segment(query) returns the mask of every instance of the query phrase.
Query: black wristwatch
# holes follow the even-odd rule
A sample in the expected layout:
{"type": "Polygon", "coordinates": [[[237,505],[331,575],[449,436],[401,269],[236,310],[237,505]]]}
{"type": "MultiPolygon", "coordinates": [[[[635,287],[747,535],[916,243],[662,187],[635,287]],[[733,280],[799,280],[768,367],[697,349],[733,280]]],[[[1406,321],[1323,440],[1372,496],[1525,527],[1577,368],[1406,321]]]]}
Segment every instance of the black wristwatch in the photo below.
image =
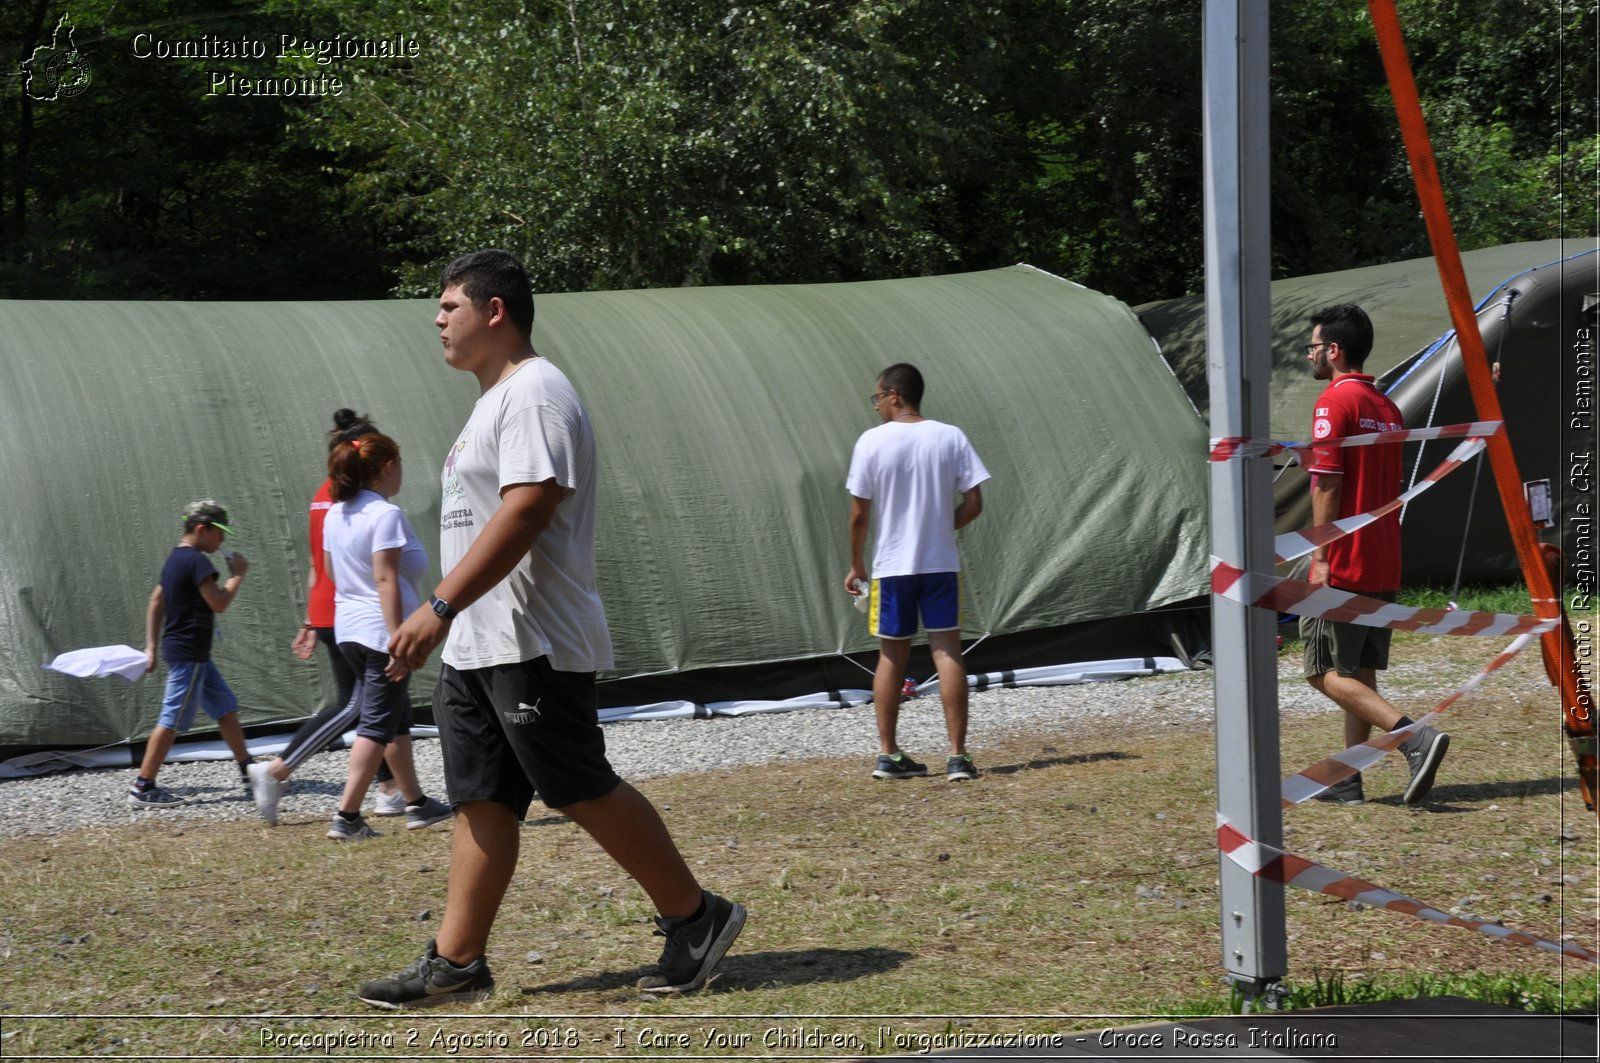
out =
{"type": "Polygon", "coordinates": [[[434,596],[430,596],[429,603],[434,613],[444,620],[451,620],[456,617],[457,611],[444,600],[434,596]]]}

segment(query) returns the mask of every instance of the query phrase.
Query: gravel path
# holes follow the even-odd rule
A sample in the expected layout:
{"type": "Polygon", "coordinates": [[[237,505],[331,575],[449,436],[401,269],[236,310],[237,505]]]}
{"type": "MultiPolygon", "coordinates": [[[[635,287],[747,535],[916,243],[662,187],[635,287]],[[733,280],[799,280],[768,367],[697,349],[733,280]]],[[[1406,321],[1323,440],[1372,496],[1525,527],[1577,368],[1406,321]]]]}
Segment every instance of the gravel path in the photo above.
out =
{"type": "MultiPolygon", "coordinates": [[[[871,704],[839,709],[813,709],[731,718],[622,722],[605,725],[608,753],[617,772],[628,779],[817,757],[858,757],[867,772],[877,745],[871,704]]],[[[1070,743],[1073,735],[1103,734],[1115,720],[1206,728],[1212,720],[1212,672],[1190,671],[1114,682],[992,690],[971,695],[971,749],[981,771],[985,745],[1014,734],[1049,729],[1070,743]]],[[[86,826],[124,824],[151,817],[222,821],[253,818],[256,814],[231,761],[169,764],[161,771],[160,784],[191,802],[168,810],[135,809],[124,801],[132,770],[123,768],[66,772],[26,779],[0,781],[0,836],[59,832],[86,826]]],[[[343,786],[348,754],[336,751],[312,758],[296,772],[279,808],[286,818],[330,816],[343,786]]],[[[936,765],[948,749],[937,695],[931,692],[905,703],[899,731],[902,747],[936,765]]],[[[1392,679],[1409,678],[1407,703],[1441,698],[1467,677],[1455,669],[1410,662],[1390,669],[1392,679]]],[[[1333,706],[1310,690],[1299,676],[1299,655],[1286,653],[1279,659],[1280,711],[1297,715],[1330,713],[1333,706]]],[[[443,774],[438,741],[419,739],[414,748],[419,778],[426,792],[443,797],[443,774]]]]}

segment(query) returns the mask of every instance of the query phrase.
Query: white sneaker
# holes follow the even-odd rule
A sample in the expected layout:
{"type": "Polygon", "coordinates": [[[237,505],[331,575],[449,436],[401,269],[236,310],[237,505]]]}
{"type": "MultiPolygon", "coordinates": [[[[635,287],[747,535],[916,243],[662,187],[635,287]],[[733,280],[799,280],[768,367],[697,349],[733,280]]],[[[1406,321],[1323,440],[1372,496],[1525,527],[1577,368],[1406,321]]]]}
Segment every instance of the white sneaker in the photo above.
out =
{"type": "Polygon", "coordinates": [[[270,763],[266,762],[253,762],[246,768],[254,800],[261,816],[270,825],[278,825],[278,804],[286,785],[275,778],[269,772],[270,763]]]}
{"type": "Polygon", "coordinates": [[[405,799],[403,794],[398,788],[392,792],[387,793],[380,789],[375,793],[373,815],[378,816],[394,816],[403,815],[407,812],[405,799]]]}

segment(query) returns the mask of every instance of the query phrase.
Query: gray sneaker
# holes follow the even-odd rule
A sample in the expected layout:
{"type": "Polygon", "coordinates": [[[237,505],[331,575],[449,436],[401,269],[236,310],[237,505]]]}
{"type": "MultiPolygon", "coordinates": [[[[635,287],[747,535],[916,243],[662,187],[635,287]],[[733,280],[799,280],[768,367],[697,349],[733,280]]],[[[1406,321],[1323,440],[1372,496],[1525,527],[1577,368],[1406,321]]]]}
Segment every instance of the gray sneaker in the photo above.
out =
{"type": "Polygon", "coordinates": [[[1313,800],[1350,806],[1364,804],[1364,794],[1361,774],[1358,772],[1353,775],[1337,782],[1315,796],[1313,800]]]}
{"type": "Polygon", "coordinates": [[[335,813],[326,837],[336,841],[357,841],[380,837],[381,833],[373,830],[366,822],[364,818],[358,815],[352,822],[335,813]]]}
{"type": "Polygon", "coordinates": [[[422,805],[415,807],[405,807],[406,825],[408,830],[422,829],[454,816],[454,808],[432,797],[427,797],[422,805]]]}
{"type": "Polygon", "coordinates": [[[964,781],[977,779],[979,773],[969,754],[951,755],[947,760],[947,780],[952,781],[964,781]]]}
{"type": "Polygon", "coordinates": [[[641,978],[636,985],[643,992],[662,994],[689,993],[701,987],[741,931],[746,919],[746,909],[708,891],[703,892],[705,912],[697,921],[684,918],[656,918],[658,933],[667,939],[655,973],[641,978]]]}
{"type": "Polygon", "coordinates": [[[1425,725],[1419,732],[1401,744],[1400,749],[1407,761],[1412,776],[1403,796],[1404,803],[1411,804],[1421,801],[1433,787],[1436,772],[1448,749],[1451,736],[1425,725]]]}
{"type": "Polygon", "coordinates": [[[142,790],[130,787],[127,797],[128,804],[140,808],[167,809],[178,807],[187,803],[187,799],[174,794],[158,786],[153,786],[148,789],[142,790]]]}
{"type": "Polygon", "coordinates": [[[927,776],[926,765],[915,761],[901,751],[894,754],[878,754],[872,776],[878,779],[898,779],[927,776]]]}
{"type": "Polygon", "coordinates": [[[270,774],[268,762],[256,762],[246,766],[252,797],[261,816],[270,825],[278,825],[278,807],[285,785],[270,774]]]}
{"type": "Polygon", "coordinates": [[[458,966],[438,955],[434,941],[430,941],[423,956],[409,967],[389,977],[363,983],[356,994],[359,999],[376,1007],[397,1010],[457,1003],[475,1003],[487,999],[492,993],[495,983],[484,957],[479,957],[466,966],[458,966]]]}

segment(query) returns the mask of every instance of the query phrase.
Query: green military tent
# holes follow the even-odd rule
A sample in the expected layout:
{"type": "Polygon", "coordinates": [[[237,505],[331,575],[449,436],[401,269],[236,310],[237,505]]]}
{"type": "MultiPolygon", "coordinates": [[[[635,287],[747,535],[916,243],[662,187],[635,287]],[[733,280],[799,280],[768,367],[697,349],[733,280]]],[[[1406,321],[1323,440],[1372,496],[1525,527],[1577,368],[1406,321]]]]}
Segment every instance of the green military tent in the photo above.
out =
{"type": "MultiPolygon", "coordinates": [[[[1204,426],[1134,315],[1120,302],[1027,266],[961,275],[861,283],[540,295],[533,342],[571,376],[593,414],[601,450],[599,573],[620,665],[603,688],[611,705],[663,696],[777,692],[868,684],[846,656],[874,646],[840,585],[847,565],[844,476],[854,438],[876,421],[868,400],[877,370],[904,359],[928,377],[925,413],[963,425],[992,472],[984,517],[963,532],[966,633],[982,642],[968,669],[1020,663],[1000,650],[1030,636],[1029,661],[1072,660],[1067,642],[1048,634],[1155,611],[1205,593],[1204,426]],[[733,675],[740,689],[701,680],[733,675]]],[[[330,695],[323,665],[298,663],[287,651],[304,607],[307,506],[326,458],[321,436],[339,405],[366,412],[403,447],[408,479],[398,498],[436,557],[439,496],[436,471],[476,397],[476,381],[443,365],[428,302],[212,303],[4,301],[0,434],[6,453],[0,563],[0,751],[136,742],[150,731],[160,699],[159,679],[74,679],[40,668],[60,652],[142,640],[146,599],[188,501],[209,495],[225,504],[252,568],[238,602],[221,620],[216,659],[240,696],[246,725],[301,718],[330,695]]],[[[431,668],[414,684],[421,702],[433,683],[431,668]]]]}
{"type": "MultiPolygon", "coordinates": [[[[1584,431],[1572,425],[1577,402],[1592,412],[1596,310],[1600,300],[1600,257],[1594,237],[1510,244],[1466,253],[1462,258],[1487,353],[1502,363],[1498,394],[1521,475],[1527,481],[1550,480],[1555,506],[1546,539],[1562,544],[1570,560],[1579,556],[1578,525],[1571,520],[1574,497],[1569,456],[1594,450],[1593,419],[1584,431]]],[[[1275,281],[1271,287],[1272,343],[1271,436],[1280,441],[1308,440],[1312,405],[1325,384],[1312,378],[1304,358],[1309,314],[1332,303],[1355,302],[1367,309],[1375,324],[1376,344],[1365,368],[1400,407],[1409,428],[1477,420],[1433,257],[1344,271],[1275,281]]],[[[1463,582],[1520,581],[1521,573],[1490,471],[1465,467],[1407,506],[1402,522],[1406,580],[1451,587],[1458,571],[1463,582]]],[[[1188,393],[1202,411],[1207,409],[1204,298],[1197,296],[1142,305],[1137,310],[1188,393]]],[[[1279,531],[1304,527],[1311,521],[1306,478],[1297,466],[1283,471],[1276,488],[1279,531]]],[[[1450,452],[1453,442],[1407,446],[1407,483],[1430,472],[1450,452]]]]}

